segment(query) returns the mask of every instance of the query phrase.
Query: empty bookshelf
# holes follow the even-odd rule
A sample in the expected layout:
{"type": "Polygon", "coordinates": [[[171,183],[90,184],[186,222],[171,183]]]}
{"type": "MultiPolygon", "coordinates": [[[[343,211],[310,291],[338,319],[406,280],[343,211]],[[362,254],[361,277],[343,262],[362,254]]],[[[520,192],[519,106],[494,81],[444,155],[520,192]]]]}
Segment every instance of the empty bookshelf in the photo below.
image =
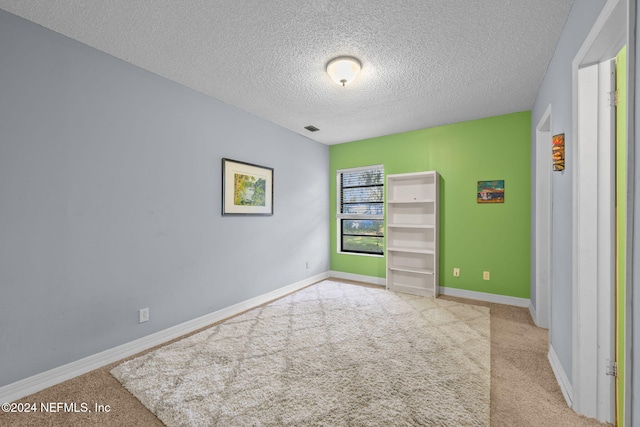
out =
{"type": "Polygon", "coordinates": [[[389,290],[433,297],[438,296],[438,274],[439,174],[434,171],[387,175],[387,200],[386,205],[387,217],[386,285],[389,290]]]}

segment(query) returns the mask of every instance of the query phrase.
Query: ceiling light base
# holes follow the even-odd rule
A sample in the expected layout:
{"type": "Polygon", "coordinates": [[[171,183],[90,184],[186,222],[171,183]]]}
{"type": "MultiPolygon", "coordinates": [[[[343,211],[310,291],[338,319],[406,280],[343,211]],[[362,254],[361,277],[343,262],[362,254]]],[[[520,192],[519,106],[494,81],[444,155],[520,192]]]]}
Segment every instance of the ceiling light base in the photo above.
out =
{"type": "Polygon", "coordinates": [[[353,57],[344,56],[335,58],[328,63],[326,70],[336,84],[340,84],[344,87],[354,81],[361,69],[361,64],[359,60],[353,57]]]}

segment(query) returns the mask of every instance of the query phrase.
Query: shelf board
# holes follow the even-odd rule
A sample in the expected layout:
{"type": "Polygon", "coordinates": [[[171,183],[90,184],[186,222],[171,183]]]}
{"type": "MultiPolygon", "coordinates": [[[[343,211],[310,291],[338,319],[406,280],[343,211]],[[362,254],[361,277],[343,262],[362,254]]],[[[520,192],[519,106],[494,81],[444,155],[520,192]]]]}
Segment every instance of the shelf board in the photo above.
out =
{"type": "Polygon", "coordinates": [[[403,224],[395,223],[390,223],[392,224],[387,224],[387,227],[396,228],[413,228],[430,229],[434,229],[436,225],[430,224],[413,224],[401,223],[403,224]]]}
{"type": "Polygon", "coordinates": [[[396,252],[414,253],[425,254],[432,254],[436,253],[434,249],[419,248],[395,247],[387,247],[387,251],[396,252]]]}
{"type": "Polygon", "coordinates": [[[438,294],[432,286],[419,287],[397,283],[391,283],[386,285],[388,289],[394,291],[420,295],[427,296],[435,296],[438,294]]]}
{"type": "Polygon", "coordinates": [[[412,200],[388,200],[387,203],[390,204],[414,204],[429,203],[433,203],[436,201],[433,199],[414,199],[412,200]]]}
{"type": "Polygon", "coordinates": [[[432,270],[416,268],[406,267],[396,267],[390,266],[389,269],[393,271],[397,271],[413,273],[419,274],[432,275],[434,274],[434,271],[432,270]]]}

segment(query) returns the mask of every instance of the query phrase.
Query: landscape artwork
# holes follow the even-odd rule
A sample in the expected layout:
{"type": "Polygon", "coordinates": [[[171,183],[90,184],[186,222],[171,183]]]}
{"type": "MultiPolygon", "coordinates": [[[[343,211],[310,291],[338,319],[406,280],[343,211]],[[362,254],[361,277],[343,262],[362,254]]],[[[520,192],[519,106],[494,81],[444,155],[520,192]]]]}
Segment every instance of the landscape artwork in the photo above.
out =
{"type": "Polygon", "coordinates": [[[234,205],[239,206],[265,206],[266,200],[265,201],[266,180],[262,177],[240,174],[236,173],[234,176],[234,205]]]}
{"type": "Polygon", "coordinates": [[[273,168],[266,167],[244,162],[222,158],[222,194],[222,215],[273,215],[273,168]]]}
{"type": "Polygon", "coordinates": [[[478,181],[477,186],[477,203],[504,203],[504,180],[494,180],[492,181],[478,181]]]}

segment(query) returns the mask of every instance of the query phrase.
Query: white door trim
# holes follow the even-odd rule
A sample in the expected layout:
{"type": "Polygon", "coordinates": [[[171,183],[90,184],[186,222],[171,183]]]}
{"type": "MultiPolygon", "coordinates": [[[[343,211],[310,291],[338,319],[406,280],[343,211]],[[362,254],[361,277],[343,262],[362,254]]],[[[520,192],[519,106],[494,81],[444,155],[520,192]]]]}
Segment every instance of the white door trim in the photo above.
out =
{"type": "Polygon", "coordinates": [[[551,263],[552,189],[551,181],[552,165],[551,149],[552,141],[552,133],[551,118],[552,108],[550,104],[543,114],[536,128],[536,172],[535,179],[536,189],[535,212],[535,248],[536,260],[534,281],[535,298],[536,304],[534,321],[538,327],[550,328],[551,322],[550,314],[551,310],[550,290],[551,280],[551,263]]]}
{"type": "Polygon", "coordinates": [[[598,137],[599,141],[598,148],[598,234],[598,286],[597,291],[598,311],[598,364],[597,383],[601,395],[598,399],[597,413],[602,415],[601,420],[615,421],[615,377],[608,374],[612,362],[616,360],[615,348],[615,330],[616,260],[616,157],[616,116],[615,101],[616,79],[615,56],[612,60],[600,62],[598,74],[600,91],[598,104],[599,112],[598,137]]]}
{"type": "Polygon", "coordinates": [[[597,298],[598,278],[597,258],[598,238],[597,216],[598,206],[598,170],[597,147],[598,121],[597,94],[588,89],[598,85],[598,64],[578,70],[578,109],[578,132],[575,132],[574,157],[573,234],[573,310],[572,357],[573,365],[572,382],[574,393],[573,407],[577,412],[592,418],[596,418],[597,386],[597,377],[598,319],[599,315],[597,298]]]}
{"type": "Polygon", "coordinates": [[[609,159],[605,158],[615,140],[611,141],[609,130],[603,121],[608,115],[598,111],[598,106],[606,96],[588,88],[601,86],[600,76],[606,75],[606,70],[596,64],[614,57],[627,40],[627,0],[608,0],[572,64],[573,132],[574,137],[572,166],[573,172],[573,261],[572,290],[573,294],[572,355],[572,372],[573,408],[579,413],[608,422],[613,422],[615,405],[612,399],[614,383],[606,374],[607,360],[615,351],[611,343],[614,335],[611,301],[608,296],[614,285],[614,281],[609,279],[613,273],[613,261],[616,257],[610,253],[614,239],[611,229],[613,206],[609,204],[611,195],[606,192],[612,187],[609,159]]]}

